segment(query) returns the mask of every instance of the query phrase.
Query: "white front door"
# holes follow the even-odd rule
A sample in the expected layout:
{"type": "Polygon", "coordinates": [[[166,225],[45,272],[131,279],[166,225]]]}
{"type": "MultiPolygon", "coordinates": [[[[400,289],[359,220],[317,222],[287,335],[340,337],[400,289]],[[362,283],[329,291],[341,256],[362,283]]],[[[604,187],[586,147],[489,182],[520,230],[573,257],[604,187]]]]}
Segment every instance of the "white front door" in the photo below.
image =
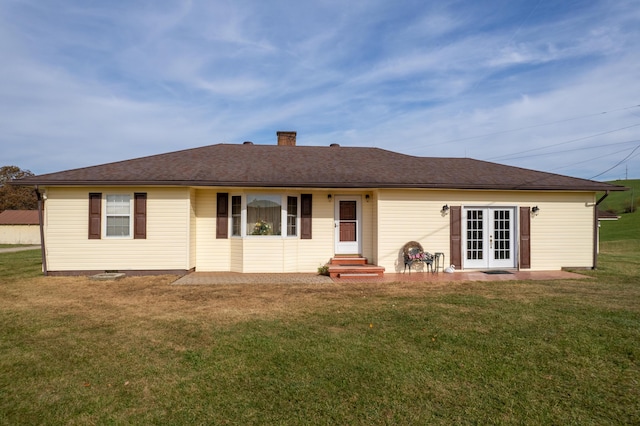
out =
{"type": "Polygon", "coordinates": [[[464,246],[464,268],[469,269],[494,268],[512,268],[516,267],[515,238],[515,208],[492,207],[488,208],[465,208],[463,220],[465,228],[464,233],[465,237],[464,246]]]}
{"type": "Polygon", "coordinates": [[[361,221],[360,196],[335,196],[335,254],[361,254],[361,221]]]}

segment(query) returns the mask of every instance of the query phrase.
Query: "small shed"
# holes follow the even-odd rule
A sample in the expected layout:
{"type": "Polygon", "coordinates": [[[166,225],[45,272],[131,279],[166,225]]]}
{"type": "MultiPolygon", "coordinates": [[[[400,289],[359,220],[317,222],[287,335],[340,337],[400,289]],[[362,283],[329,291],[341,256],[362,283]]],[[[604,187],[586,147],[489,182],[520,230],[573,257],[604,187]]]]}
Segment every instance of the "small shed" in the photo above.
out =
{"type": "Polygon", "coordinates": [[[0,213],[0,244],[32,244],[37,245],[41,244],[39,225],[38,211],[34,210],[6,210],[0,213]]]}

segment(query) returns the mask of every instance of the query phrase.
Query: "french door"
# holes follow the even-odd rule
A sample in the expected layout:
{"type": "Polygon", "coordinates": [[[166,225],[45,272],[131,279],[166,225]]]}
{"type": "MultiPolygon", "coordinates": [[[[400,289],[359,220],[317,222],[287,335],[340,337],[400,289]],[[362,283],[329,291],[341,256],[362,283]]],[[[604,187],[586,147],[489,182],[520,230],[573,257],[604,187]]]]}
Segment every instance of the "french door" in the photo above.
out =
{"type": "Polygon", "coordinates": [[[361,226],[360,197],[335,196],[335,254],[361,254],[361,226]]]}
{"type": "Polygon", "coordinates": [[[516,267],[515,236],[515,208],[490,207],[488,208],[464,208],[463,222],[465,227],[464,256],[464,268],[470,269],[489,268],[512,268],[516,267]]]}

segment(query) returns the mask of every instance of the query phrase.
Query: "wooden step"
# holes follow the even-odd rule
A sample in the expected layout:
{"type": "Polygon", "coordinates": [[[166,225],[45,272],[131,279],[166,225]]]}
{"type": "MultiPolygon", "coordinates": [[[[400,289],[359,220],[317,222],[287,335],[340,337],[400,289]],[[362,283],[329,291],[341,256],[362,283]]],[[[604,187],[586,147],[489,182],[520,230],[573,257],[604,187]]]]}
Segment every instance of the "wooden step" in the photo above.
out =
{"type": "Polygon", "coordinates": [[[384,274],[384,267],[370,264],[350,265],[334,265],[330,264],[328,270],[330,278],[373,278],[382,277],[384,274]]]}
{"type": "Polygon", "coordinates": [[[355,256],[336,256],[330,259],[330,265],[367,265],[368,263],[366,258],[359,256],[353,255],[355,256]]]}

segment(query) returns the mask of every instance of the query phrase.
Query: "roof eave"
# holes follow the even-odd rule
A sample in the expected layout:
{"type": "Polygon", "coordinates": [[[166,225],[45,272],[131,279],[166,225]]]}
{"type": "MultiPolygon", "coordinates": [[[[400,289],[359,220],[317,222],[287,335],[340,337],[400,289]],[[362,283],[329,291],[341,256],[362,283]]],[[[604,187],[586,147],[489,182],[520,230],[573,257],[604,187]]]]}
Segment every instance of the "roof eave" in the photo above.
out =
{"type": "Polygon", "coordinates": [[[547,186],[541,185],[503,185],[471,184],[423,183],[406,183],[354,182],[302,182],[224,181],[186,180],[182,181],[170,180],[97,180],[93,181],[85,180],[34,180],[25,181],[10,181],[10,185],[23,186],[34,186],[38,185],[47,186],[75,187],[82,186],[167,186],[190,187],[251,187],[280,188],[290,187],[309,188],[335,188],[400,189],[404,188],[417,189],[483,190],[523,191],[584,191],[588,192],[611,191],[626,191],[631,188],[614,185],[587,185],[565,186],[551,185],[547,186]]]}

